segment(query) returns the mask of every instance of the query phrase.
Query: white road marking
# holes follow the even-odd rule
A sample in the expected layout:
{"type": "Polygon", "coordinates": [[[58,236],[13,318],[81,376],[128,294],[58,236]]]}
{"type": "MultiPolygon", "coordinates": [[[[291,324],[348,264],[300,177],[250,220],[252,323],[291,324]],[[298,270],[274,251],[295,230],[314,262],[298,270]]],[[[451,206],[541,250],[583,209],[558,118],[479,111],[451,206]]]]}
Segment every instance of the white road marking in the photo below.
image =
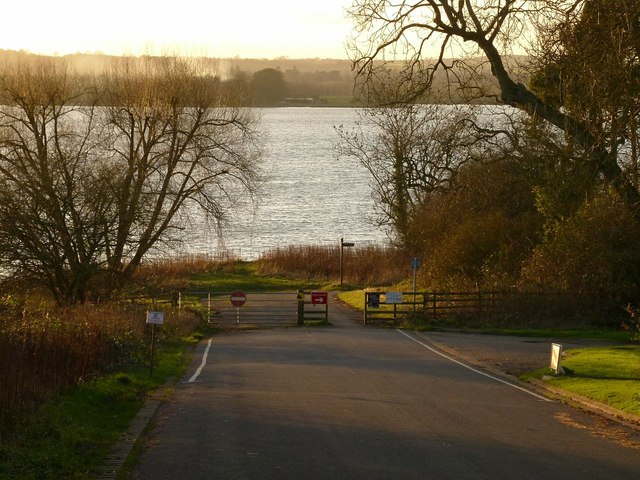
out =
{"type": "Polygon", "coordinates": [[[539,399],[548,402],[553,402],[549,399],[512,383],[489,374],[465,364],[441,352],[422,342],[401,330],[397,329],[397,331],[411,340],[419,344],[434,353],[469,370],[516,389],[526,393],[539,399]]]}
{"type": "Polygon", "coordinates": [[[201,373],[207,362],[207,359],[208,355],[212,342],[212,337],[208,342],[207,346],[203,355],[202,361],[200,365],[194,374],[188,381],[187,383],[191,383],[195,382],[195,381],[201,373]]]}

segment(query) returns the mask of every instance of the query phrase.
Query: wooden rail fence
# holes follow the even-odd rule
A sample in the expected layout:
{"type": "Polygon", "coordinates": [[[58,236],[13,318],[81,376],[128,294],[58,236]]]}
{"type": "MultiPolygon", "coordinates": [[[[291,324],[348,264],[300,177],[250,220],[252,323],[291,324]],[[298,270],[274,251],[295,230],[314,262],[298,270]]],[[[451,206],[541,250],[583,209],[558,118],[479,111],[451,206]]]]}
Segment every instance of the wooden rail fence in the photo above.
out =
{"type": "Polygon", "coordinates": [[[459,319],[477,319],[537,316],[552,316],[561,315],[570,310],[570,300],[564,295],[549,293],[533,293],[494,291],[440,292],[365,292],[364,305],[364,324],[398,323],[408,318],[428,320],[459,319]]]}

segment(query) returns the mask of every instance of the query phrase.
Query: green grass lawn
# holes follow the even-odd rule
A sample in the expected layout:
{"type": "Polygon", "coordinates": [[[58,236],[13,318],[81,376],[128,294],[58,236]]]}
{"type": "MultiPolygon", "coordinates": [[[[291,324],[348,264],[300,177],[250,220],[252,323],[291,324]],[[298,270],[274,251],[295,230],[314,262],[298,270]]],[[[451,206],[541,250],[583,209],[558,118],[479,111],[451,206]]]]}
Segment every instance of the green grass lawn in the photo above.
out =
{"type": "Polygon", "coordinates": [[[601,402],[629,413],[640,415],[640,345],[622,345],[610,347],[578,349],[567,351],[561,365],[570,370],[570,374],[557,376],[546,380],[549,384],[601,402]]]}
{"type": "Polygon", "coordinates": [[[248,292],[279,291],[321,288],[321,283],[307,280],[297,280],[281,277],[267,276],[259,274],[259,265],[255,262],[237,261],[226,265],[212,272],[189,276],[189,289],[193,291],[222,292],[231,292],[237,290],[248,292]]]}

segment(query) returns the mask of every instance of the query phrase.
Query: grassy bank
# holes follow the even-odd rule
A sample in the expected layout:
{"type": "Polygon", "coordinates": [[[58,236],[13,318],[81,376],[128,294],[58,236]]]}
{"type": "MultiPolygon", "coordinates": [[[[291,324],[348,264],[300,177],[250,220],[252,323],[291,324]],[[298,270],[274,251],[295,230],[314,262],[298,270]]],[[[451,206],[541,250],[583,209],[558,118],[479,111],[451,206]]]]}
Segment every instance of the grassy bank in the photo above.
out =
{"type": "Polygon", "coordinates": [[[551,376],[549,369],[541,369],[524,376],[523,379],[534,378],[542,378],[551,385],[603,403],[632,414],[640,416],[640,345],[621,345],[608,347],[577,349],[565,352],[562,364],[567,371],[566,375],[551,376]]]}
{"type": "Polygon", "coordinates": [[[158,347],[157,361],[152,376],[147,365],[131,364],[117,373],[109,374],[71,388],[45,403],[21,427],[3,435],[0,445],[0,478],[22,480],[92,479],[114,444],[144,403],[145,393],[165,383],[168,378],[181,376],[188,364],[189,356],[185,351],[187,345],[198,339],[187,339],[162,342],[158,347]]]}

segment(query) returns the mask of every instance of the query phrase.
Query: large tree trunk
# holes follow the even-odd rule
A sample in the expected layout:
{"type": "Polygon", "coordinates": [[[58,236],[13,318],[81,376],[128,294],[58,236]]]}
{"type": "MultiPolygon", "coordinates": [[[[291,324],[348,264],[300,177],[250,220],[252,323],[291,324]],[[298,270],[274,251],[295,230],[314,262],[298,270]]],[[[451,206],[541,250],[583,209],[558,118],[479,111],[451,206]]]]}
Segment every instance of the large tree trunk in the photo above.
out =
{"type": "Polygon", "coordinates": [[[478,43],[490,61],[492,73],[499,83],[502,101],[526,112],[530,115],[540,117],[560,129],[590,153],[590,158],[597,172],[616,190],[632,209],[636,218],[640,221],[640,193],[619,165],[617,156],[617,152],[609,150],[589,132],[588,128],[580,122],[558,109],[544,102],[524,85],[513,81],[506,69],[500,54],[492,43],[487,41],[478,43]]]}

